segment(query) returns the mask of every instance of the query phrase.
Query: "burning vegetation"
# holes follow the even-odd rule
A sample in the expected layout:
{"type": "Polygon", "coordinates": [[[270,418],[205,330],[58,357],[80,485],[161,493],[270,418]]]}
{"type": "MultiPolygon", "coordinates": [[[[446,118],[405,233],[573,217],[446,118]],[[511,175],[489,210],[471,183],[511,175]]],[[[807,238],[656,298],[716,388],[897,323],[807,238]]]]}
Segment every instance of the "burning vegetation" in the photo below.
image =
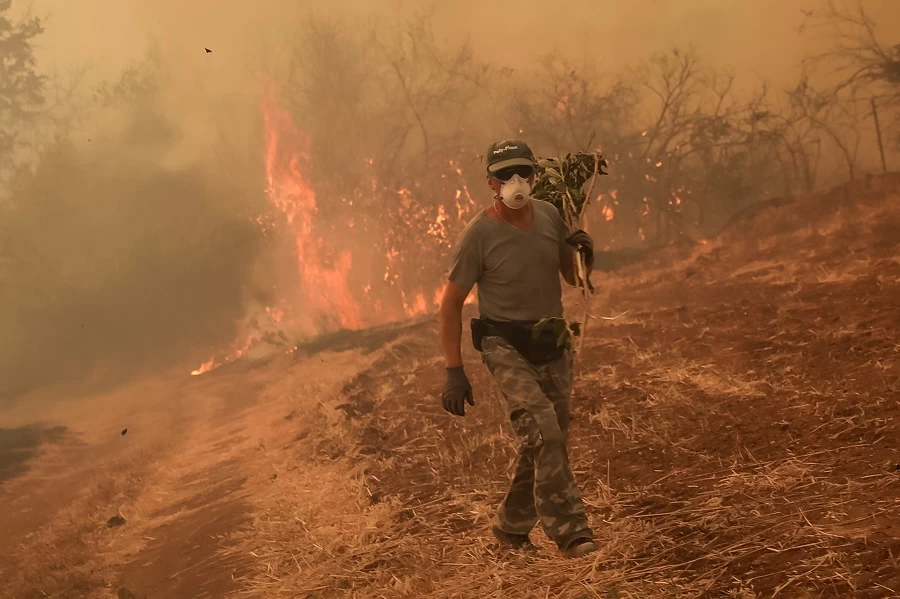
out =
{"type": "Polygon", "coordinates": [[[307,15],[288,52],[267,58],[245,98],[210,120],[217,148],[212,160],[195,151],[178,129],[198,127],[194,117],[176,118],[169,90],[178,74],[164,48],[114,82],[100,85],[87,102],[78,83],[49,78],[38,71],[31,48],[44,29],[40,19],[11,20],[10,0],[0,3],[4,39],[18,59],[2,66],[19,84],[6,90],[0,124],[4,202],[3,278],[14,282],[3,354],[21,375],[13,388],[56,376],[46,365],[49,351],[70,375],[110,363],[114,371],[177,361],[216,349],[194,372],[204,372],[269,337],[287,348],[321,332],[361,328],[427,313],[436,306],[451,245],[485,194],[480,155],[487,140],[515,131],[546,157],[577,151],[601,151],[609,161],[609,176],[597,184],[585,225],[607,250],[654,247],[681,240],[703,240],[743,209],[774,196],[788,197],[884,167],[896,154],[898,139],[895,57],[876,20],[860,6],[847,9],[830,5],[810,15],[810,32],[833,26],[841,32],[834,46],[809,60],[799,84],[783,93],[706,66],[696,53],[678,48],[652,56],[628,69],[612,71],[553,55],[524,74],[502,69],[477,56],[468,44],[448,44],[435,39],[427,13],[393,26],[307,15]],[[106,303],[102,318],[84,319],[78,301],[92,308],[106,303]],[[76,357],[57,341],[62,333],[80,346],[76,357]],[[83,347],[81,325],[92,331],[95,347],[83,347]],[[201,311],[199,298],[214,287],[218,293],[201,311]],[[64,214],[86,214],[88,218],[59,218],[64,214]],[[823,67],[840,64],[837,76],[823,67]]]}

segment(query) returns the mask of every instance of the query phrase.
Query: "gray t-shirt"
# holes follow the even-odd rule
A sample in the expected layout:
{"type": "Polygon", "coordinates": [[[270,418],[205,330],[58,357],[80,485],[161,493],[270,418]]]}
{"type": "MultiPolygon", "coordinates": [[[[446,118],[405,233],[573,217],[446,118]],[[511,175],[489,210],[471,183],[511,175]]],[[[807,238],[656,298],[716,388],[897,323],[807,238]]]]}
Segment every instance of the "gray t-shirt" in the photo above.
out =
{"type": "Polygon", "coordinates": [[[480,312],[483,317],[499,321],[536,321],[546,317],[562,317],[561,287],[559,270],[561,249],[566,247],[567,229],[556,208],[548,202],[532,200],[534,218],[530,229],[520,230],[508,224],[489,218],[483,210],[467,224],[458,241],[449,280],[468,290],[477,282],[477,294],[480,312]]]}

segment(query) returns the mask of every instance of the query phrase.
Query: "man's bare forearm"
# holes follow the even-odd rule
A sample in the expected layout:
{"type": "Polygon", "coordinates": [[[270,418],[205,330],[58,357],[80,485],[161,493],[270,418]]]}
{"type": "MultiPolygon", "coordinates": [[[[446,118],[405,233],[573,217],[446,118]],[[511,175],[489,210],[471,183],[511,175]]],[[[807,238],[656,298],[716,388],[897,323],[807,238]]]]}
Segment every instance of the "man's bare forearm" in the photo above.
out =
{"type": "Polygon", "coordinates": [[[461,349],[462,327],[462,306],[457,306],[450,304],[444,303],[441,308],[441,337],[444,356],[447,368],[452,368],[462,366],[461,349]]]}
{"type": "Polygon", "coordinates": [[[462,366],[461,349],[462,327],[462,312],[465,301],[471,289],[462,287],[450,280],[445,287],[440,309],[441,331],[441,342],[447,368],[456,368],[462,366]]]}

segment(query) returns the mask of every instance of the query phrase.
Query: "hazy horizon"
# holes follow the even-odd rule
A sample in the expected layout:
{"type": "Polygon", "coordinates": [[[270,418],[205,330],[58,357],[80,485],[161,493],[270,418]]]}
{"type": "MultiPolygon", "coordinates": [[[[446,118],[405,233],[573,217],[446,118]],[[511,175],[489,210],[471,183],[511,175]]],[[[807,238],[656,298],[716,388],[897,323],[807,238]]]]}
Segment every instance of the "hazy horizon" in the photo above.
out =
{"type": "MultiPolygon", "coordinates": [[[[344,2],[336,15],[327,2],[309,2],[299,8],[291,5],[234,3],[226,10],[219,1],[203,0],[184,3],[169,0],[147,3],[136,0],[82,0],[76,3],[63,0],[34,0],[30,10],[36,16],[49,16],[45,34],[38,40],[40,67],[65,69],[86,66],[91,70],[88,79],[98,81],[115,77],[120,70],[144,57],[151,40],[202,56],[204,46],[212,49],[217,60],[239,64],[243,53],[254,50],[259,36],[287,34],[281,17],[311,11],[340,16],[378,15],[389,19],[431,8],[436,35],[457,43],[468,37],[478,58],[500,65],[523,69],[552,51],[573,58],[599,61],[614,70],[672,46],[693,47],[704,61],[719,68],[730,68],[741,75],[754,74],[778,85],[791,83],[799,73],[801,59],[822,42],[820,34],[802,30],[806,12],[822,4],[817,0],[763,0],[751,3],[726,3],[715,0],[684,0],[678,3],[644,0],[623,3],[604,0],[575,0],[564,4],[571,14],[560,16],[560,9],[546,2],[501,0],[489,3],[466,0],[443,4],[397,0],[354,0],[344,2]]],[[[883,35],[897,37],[900,32],[900,3],[869,2],[878,12],[883,35]]],[[[13,2],[14,12],[30,5],[20,2],[13,2]]]]}

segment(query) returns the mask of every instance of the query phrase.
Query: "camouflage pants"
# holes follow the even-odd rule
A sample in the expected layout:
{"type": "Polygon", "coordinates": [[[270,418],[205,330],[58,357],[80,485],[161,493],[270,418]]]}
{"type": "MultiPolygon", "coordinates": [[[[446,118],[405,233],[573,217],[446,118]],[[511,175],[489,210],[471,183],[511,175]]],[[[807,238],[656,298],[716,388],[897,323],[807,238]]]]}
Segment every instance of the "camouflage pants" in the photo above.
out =
{"type": "Polygon", "coordinates": [[[566,446],[572,373],[572,354],[570,349],[562,359],[535,367],[527,361],[505,340],[498,337],[486,337],[483,341],[482,359],[490,371],[504,398],[519,443],[518,460],[510,488],[497,511],[494,526],[502,532],[514,535],[528,534],[539,520],[547,534],[559,547],[564,548],[575,539],[592,536],[586,517],[581,495],[570,468],[566,446]]]}

